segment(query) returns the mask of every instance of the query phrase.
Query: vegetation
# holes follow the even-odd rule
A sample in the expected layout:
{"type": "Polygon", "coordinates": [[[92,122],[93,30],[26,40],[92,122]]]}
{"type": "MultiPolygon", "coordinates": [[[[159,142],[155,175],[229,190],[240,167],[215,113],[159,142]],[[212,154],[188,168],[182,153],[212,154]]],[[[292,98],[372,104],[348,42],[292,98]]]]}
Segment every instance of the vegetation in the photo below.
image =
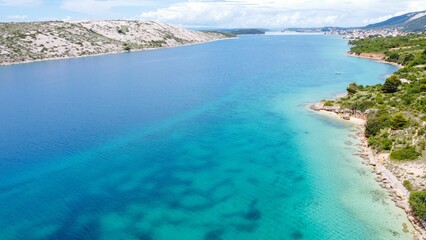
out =
{"type": "Polygon", "coordinates": [[[382,87],[382,91],[385,93],[393,93],[397,91],[399,86],[401,85],[401,81],[394,75],[386,79],[386,80],[382,87]]]}
{"type": "Polygon", "coordinates": [[[129,32],[129,29],[127,27],[123,27],[121,28],[117,28],[117,32],[120,34],[124,34],[123,35],[129,32]]]}
{"type": "Polygon", "coordinates": [[[383,55],[385,60],[397,63],[405,66],[387,78],[383,85],[379,84],[372,86],[363,86],[353,82],[347,87],[348,95],[335,101],[336,104],[355,113],[360,112],[367,115],[366,129],[365,133],[370,147],[380,151],[391,152],[391,159],[397,161],[405,161],[418,159],[425,152],[426,146],[426,34],[410,34],[406,36],[369,38],[350,41],[352,53],[373,53],[383,55]]]}
{"type": "MultiPolygon", "coordinates": [[[[356,40],[352,40],[348,43],[353,46],[350,51],[357,54],[364,53],[384,53],[387,61],[398,63],[404,65],[406,65],[411,62],[418,59],[421,63],[422,54],[426,48],[426,34],[409,34],[405,36],[389,37],[368,38],[356,40]]],[[[418,63],[412,63],[415,65],[418,63]]]]}
{"type": "Polygon", "coordinates": [[[393,160],[401,161],[414,160],[418,158],[421,154],[417,152],[415,148],[411,146],[409,146],[402,149],[395,150],[391,152],[390,158],[393,160]]]}
{"type": "MultiPolygon", "coordinates": [[[[413,161],[422,157],[426,149],[426,34],[410,34],[405,36],[369,38],[350,41],[352,46],[351,52],[356,54],[367,53],[382,56],[384,60],[402,65],[403,67],[386,79],[383,85],[379,84],[372,86],[364,86],[352,83],[347,87],[348,95],[335,101],[336,104],[345,109],[349,109],[353,112],[361,112],[367,116],[365,131],[369,146],[379,152],[390,152],[390,159],[395,162],[413,161]]],[[[419,192],[412,192],[409,202],[415,214],[420,218],[426,220],[426,190],[419,192]]],[[[407,180],[402,183],[409,191],[413,191],[420,186],[407,180]]]]}
{"type": "Polygon", "coordinates": [[[323,103],[324,101],[324,106],[329,106],[327,107],[334,106],[334,102],[329,100],[324,100],[323,103]]]}
{"type": "Polygon", "coordinates": [[[199,31],[202,32],[215,34],[219,34],[223,35],[228,38],[233,38],[237,37],[237,35],[230,32],[222,31],[214,31],[208,30],[210,31],[204,30],[199,31]]]}
{"type": "Polygon", "coordinates": [[[358,91],[358,87],[356,83],[351,83],[347,88],[348,95],[349,94],[354,94],[358,91]]]}
{"type": "Polygon", "coordinates": [[[412,192],[414,189],[414,188],[410,181],[409,180],[405,180],[403,183],[403,185],[408,191],[412,192]]]}
{"type": "Polygon", "coordinates": [[[123,50],[129,52],[131,51],[131,49],[130,45],[126,44],[123,45],[123,50]]]}
{"type": "Polygon", "coordinates": [[[390,122],[391,122],[391,129],[394,130],[401,130],[407,127],[407,126],[409,122],[402,114],[403,113],[396,113],[392,118],[390,122]]]}
{"type": "Polygon", "coordinates": [[[382,129],[384,129],[390,126],[389,115],[386,111],[380,111],[372,115],[367,119],[366,128],[366,136],[369,137],[373,137],[378,135],[382,129]]]}
{"type": "MultiPolygon", "coordinates": [[[[370,147],[380,152],[390,152],[391,161],[402,162],[416,160],[425,153],[426,145],[426,34],[412,34],[404,37],[386,38],[375,38],[351,41],[354,45],[351,51],[357,53],[365,52],[383,54],[385,60],[398,63],[405,66],[386,79],[384,85],[380,84],[372,86],[364,86],[352,83],[347,87],[348,95],[335,101],[340,107],[367,114],[365,133],[370,147]]],[[[419,193],[413,193],[410,202],[416,215],[426,220],[426,192],[419,193]]],[[[404,186],[410,191],[416,190],[410,181],[404,181],[404,186]]]]}
{"type": "Polygon", "coordinates": [[[410,194],[410,197],[409,202],[413,210],[417,217],[422,218],[420,219],[426,220],[426,190],[424,191],[418,192],[414,192],[410,194]]]}

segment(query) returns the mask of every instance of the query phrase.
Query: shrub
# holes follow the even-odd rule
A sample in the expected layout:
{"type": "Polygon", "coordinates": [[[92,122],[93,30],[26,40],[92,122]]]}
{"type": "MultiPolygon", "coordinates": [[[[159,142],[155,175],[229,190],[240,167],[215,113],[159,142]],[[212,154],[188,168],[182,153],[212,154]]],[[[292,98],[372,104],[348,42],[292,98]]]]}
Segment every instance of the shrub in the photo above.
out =
{"type": "Polygon", "coordinates": [[[393,141],[390,139],[386,138],[385,140],[384,138],[380,144],[381,148],[384,150],[390,150],[392,149],[393,141]]]}
{"type": "Polygon", "coordinates": [[[328,106],[331,107],[329,106],[334,106],[334,105],[333,101],[327,100],[324,101],[324,106],[328,106]]]}
{"type": "Polygon", "coordinates": [[[394,115],[391,120],[391,126],[392,130],[400,130],[406,128],[409,122],[402,114],[403,113],[398,113],[394,115]]]}
{"type": "Polygon", "coordinates": [[[348,95],[349,94],[354,94],[358,91],[358,87],[356,83],[351,83],[347,88],[348,95]]]}
{"type": "Polygon", "coordinates": [[[418,146],[421,151],[422,151],[426,150],[426,143],[423,141],[422,141],[418,143],[418,146]]]}
{"type": "Polygon", "coordinates": [[[426,220],[426,190],[419,192],[414,192],[410,194],[410,197],[409,202],[416,216],[420,218],[421,219],[426,220]]]}
{"type": "Polygon", "coordinates": [[[389,117],[389,115],[385,112],[384,111],[372,116],[369,116],[366,125],[366,130],[365,132],[367,137],[376,136],[380,131],[380,130],[390,126],[389,117]]]}
{"type": "Polygon", "coordinates": [[[399,60],[400,56],[398,53],[394,52],[390,54],[388,59],[391,61],[394,61],[395,62],[399,60]]]}
{"type": "Polygon", "coordinates": [[[418,158],[421,154],[417,152],[415,148],[410,146],[409,146],[402,149],[394,150],[390,155],[391,160],[404,161],[414,160],[418,158]]]}
{"type": "Polygon", "coordinates": [[[382,87],[382,91],[386,93],[393,93],[397,91],[399,86],[400,84],[401,86],[401,81],[394,75],[386,79],[386,80],[382,87]]]}
{"type": "Polygon", "coordinates": [[[410,192],[414,190],[414,188],[410,181],[409,180],[405,180],[403,181],[403,185],[409,192],[410,190],[410,192]]]}
{"type": "Polygon", "coordinates": [[[409,66],[414,66],[419,65],[426,64],[426,50],[424,50],[422,54],[419,55],[419,56],[409,63],[409,66]]]}
{"type": "Polygon", "coordinates": [[[405,65],[414,60],[415,58],[416,57],[412,54],[408,54],[410,55],[406,55],[404,58],[402,63],[405,65]]]}
{"type": "Polygon", "coordinates": [[[123,47],[124,52],[125,51],[129,51],[127,52],[131,51],[131,47],[129,45],[125,44],[123,47]]]}
{"type": "Polygon", "coordinates": [[[350,108],[351,109],[356,111],[357,110],[364,112],[369,109],[373,107],[374,105],[375,104],[371,101],[359,100],[354,102],[349,106],[350,108]]]}
{"type": "Polygon", "coordinates": [[[368,139],[368,146],[374,148],[376,148],[377,147],[379,142],[378,141],[375,137],[371,137],[369,138],[368,139]]]}

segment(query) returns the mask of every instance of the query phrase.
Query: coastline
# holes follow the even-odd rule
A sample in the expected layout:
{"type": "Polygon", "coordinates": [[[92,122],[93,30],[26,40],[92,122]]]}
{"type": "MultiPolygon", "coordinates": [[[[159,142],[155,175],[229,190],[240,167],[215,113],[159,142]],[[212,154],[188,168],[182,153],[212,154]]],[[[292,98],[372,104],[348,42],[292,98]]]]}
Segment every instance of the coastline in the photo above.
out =
{"type": "Polygon", "coordinates": [[[31,63],[49,61],[62,60],[79,58],[92,57],[117,54],[123,53],[134,52],[149,51],[165,49],[173,48],[184,47],[195,45],[202,44],[219,41],[227,40],[238,39],[238,37],[232,37],[230,38],[224,38],[211,40],[202,42],[198,42],[185,44],[173,46],[159,47],[155,48],[137,49],[133,49],[130,51],[126,51],[124,50],[120,51],[116,51],[101,53],[92,54],[77,56],[68,56],[62,57],[46,58],[40,59],[28,60],[17,62],[0,62],[0,67],[2,67],[14,65],[27,64],[31,63]]]}
{"type": "MultiPolygon", "coordinates": [[[[390,163],[389,154],[378,154],[368,146],[368,140],[365,136],[365,128],[366,120],[361,116],[350,115],[349,118],[344,119],[343,115],[335,112],[333,110],[325,109],[322,103],[307,104],[308,110],[335,120],[349,123],[357,126],[358,130],[356,135],[361,143],[358,145],[359,149],[355,155],[360,157],[363,161],[361,162],[371,167],[377,177],[375,179],[382,188],[386,190],[396,206],[404,210],[407,216],[407,218],[410,222],[415,230],[413,239],[416,240],[426,239],[426,229],[424,225],[414,214],[408,201],[409,200],[410,192],[406,189],[401,181],[391,169],[387,168],[386,165],[390,163]]],[[[405,230],[408,226],[403,226],[405,230]]]]}
{"type": "Polygon", "coordinates": [[[386,64],[388,64],[396,66],[399,68],[403,68],[404,66],[400,64],[392,62],[387,61],[383,59],[384,55],[383,56],[376,54],[358,54],[350,52],[348,52],[347,55],[351,57],[361,58],[366,59],[374,60],[374,61],[386,64]]]}

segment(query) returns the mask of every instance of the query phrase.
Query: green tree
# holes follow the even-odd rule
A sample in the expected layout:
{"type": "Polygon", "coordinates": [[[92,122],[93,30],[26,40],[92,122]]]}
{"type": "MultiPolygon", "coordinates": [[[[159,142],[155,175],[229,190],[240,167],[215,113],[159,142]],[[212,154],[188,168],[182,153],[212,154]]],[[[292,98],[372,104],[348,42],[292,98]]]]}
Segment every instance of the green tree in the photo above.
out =
{"type": "Polygon", "coordinates": [[[398,53],[394,52],[389,55],[389,60],[395,62],[397,62],[399,60],[400,56],[398,53]]]}
{"type": "Polygon", "coordinates": [[[388,78],[387,78],[383,86],[382,87],[382,91],[386,93],[393,93],[397,91],[399,86],[400,84],[401,86],[401,81],[394,75],[388,78]]]}
{"type": "Polygon", "coordinates": [[[389,116],[387,112],[383,111],[378,113],[374,115],[369,116],[367,120],[365,134],[368,137],[376,136],[380,131],[382,129],[389,127],[390,123],[389,118],[389,116]]]}
{"type": "Polygon", "coordinates": [[[409,202],[416,216],[420,218],[421,219],[426,220],[426,190],[419,192],[414,192],[410,194],[410,197],[409,202]]]}
{"type": "Polygon", "coordinates": [[[390,150],[392,149],[393,141],[390,139],[386,138],[385,140],[384,138],[380,144],[381,148],[384,150],[390,150]]]}
{"type": "Polygon", "coordinates": [[[351,83],[347,88],[348,95],[349,94],[354,94],[358,91],[358,87],[356,83],[351,83]]]}
{"type": "Polygon", "coordinates": [[[396,113],[391,119],[391,126],[392,130],[401,130],[407,127],[407,126],[409,122],[403,115],[402,113],[396,113]]]}
{"type": "Polygon", "coordinates": [[[405,56],[402,63],[405,65],[414,60],[415,58],[416,57],[412,54],[409,54],[405,56]]]}

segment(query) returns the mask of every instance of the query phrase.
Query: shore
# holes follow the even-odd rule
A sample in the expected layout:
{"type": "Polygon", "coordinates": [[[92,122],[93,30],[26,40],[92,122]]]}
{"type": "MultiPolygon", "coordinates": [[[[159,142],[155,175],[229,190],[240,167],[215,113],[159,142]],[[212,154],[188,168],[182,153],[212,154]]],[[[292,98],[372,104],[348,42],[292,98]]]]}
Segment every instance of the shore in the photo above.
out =
{"type": "MultiPolygon", "coordinates": [[[[316,112],[320,114],[334,119],[337,120],[344,122],[348,122],[355,125],[360,126],[364,126],[365,122],[365,120],[360,118],[352,117],[348,120],[343,119],[342,116],[336,113],[324,110],[322,110],[316,111],[315,109],[316,112]]],[[[312,110],[314,110],[313,108],[312,110]]]]}
{"type": "Polygon", "coordinates": [[[349,52],[348,51],[348,56],[367,59],[373,60],[377,62],[393,65],[398,67],[399,68],[403,68],[404,66],[400,64],[392,62],[391,62],[384,60],[384,56],[383,54],[365,53],[357,54],[349,52]]]}
{"type": "MultiPolygon", "coordinates": [[[[367,138],[365,136],[365,129],[366,119],[361,116],[356,116],[350,115],[349,118],[345,117],[341,114],[330,110],[325,110],[323,104],[319,103],[309,105],[309,109],[314,112],[338,121],[344,121],[358,126],[358,132],[357,136],[361,143],[358,145],[359,149],[356,155],[363,159],[363,164],[371,166],[376,176],[375,180],[379,183],[380,186],[388,191],[389,195],[396,206],[403,209],[407,213],[407,218],[411,223],[416,231],[413,239],[416,240],[426,239],[426,231],[424,223],[415,217],[408,201],[409,199],[410,193],[404,186],[402,182],[392,170],[388,166],[392,165],[388,154],[379,154],[369,147],[367,138]]],[[[403,229],[407,229],[406,225],[403,229]]]]}
{"type": "Polygon", "coordinates": [[[126,50],[118,51],[106,52],[104,53],[90,54],[78,56],[74,56],[58,57],[48,58],[29,60],[14,62],[0,62],[0,67],[4,66],[8,66],[21,64],[25,64],[38,62],[51,61],[59,60],[72,59],[79,58],[92,57],[117,54],[133,52],[150,51],[156,50],[173,48],[184,47],[201,44],[225,40],[237,39],[237,37],[232,37],[234,38],[228,38],[216,39],[203,42],[198,42],[174,46],[170,46],[154,48],[137,49],[133,49],[130,51],[124,51],[126,50]]]}

